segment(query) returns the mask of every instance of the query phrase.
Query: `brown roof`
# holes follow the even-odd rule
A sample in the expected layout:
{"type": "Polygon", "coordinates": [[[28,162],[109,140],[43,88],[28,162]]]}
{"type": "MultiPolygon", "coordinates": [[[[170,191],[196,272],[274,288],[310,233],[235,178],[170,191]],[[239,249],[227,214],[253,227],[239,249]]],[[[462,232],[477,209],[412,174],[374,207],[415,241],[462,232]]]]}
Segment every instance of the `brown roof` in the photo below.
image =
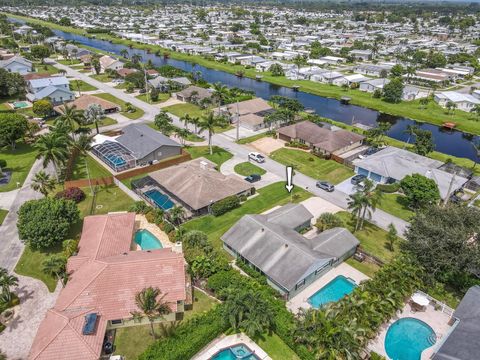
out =
{"type": "Polygon", "coordinates": [[[169,248],[146,251],[129,251],[135,227],[135,213],[117,213],[85,217],[82,234],[79,245],[79,254],[69,259],[67,268],[71,272],[68,283],[61,291],[54,308],[49,310],[39,328],[30,351],[29,359],[49,360],[78,359],[98,359],[101,353],[104,336],[108,320],[132,318],[131,312],[138,310],[135,301],[135,294],[149,286],[157,287],[166,295],[164,299],[169,302],[172,311],[177,311],[177,301],[186,299],[185,278],[185,262],[182,254],[176,253],[169,248]],[[90,335],[83,335],[82,331],[85,321],[85,314],[96,313],[98,317],[96,331],[90,335]]]}
{"type": "MultiPolygon", "coordinates": [[[[89,105],[94,104],[99,104],[105,112],[105,110],[118,109],[119,105],[109,101],[92,95],[84,94],[69,104],[71,105],[75,105],[77,110],[85,110],[89,105]]],[[[63,106],[58,106],[54,108],[58,113],[63,113],[63,106]]]]}
{"type": "Polygon", "coordinates": [[[300,139],[328,152],[334,152],[355,143],[362,141],[364,136],[341,129],[331,130],[325,127],[322,127],[309,121],[304,121],[289,126],[283,127],[278,130],[278,133],[289,137],[293,139],[300,139]]]}
{"type": "Polygon", "coordinates": [[[80,60],[84,63],[90,63],[92,59],[93,56],[91,54],[88,54],[80,56],[80,60]]]}
{"type": "Polygon", "coordinates": [[[117,70],[117,72],[120,76],[124,78],[125,77],[130,74],[137,72],[137,70],[135,69],[126,68],[122,68],[122,69],[117,70]]]}
{"type": "Polygon", "coordinates": [[[273,108],[267,102],[261,98],[254,98],[254,99],[243,101],[238,103],[238,109],[237,107],[237,103],[233,103],[226,106],[230,114],[237,114],[237,111],[240,115],[249,114],[254,114],[263,111],[267,111],[273,108]]]}
{"type": "Polygon", "coordinates": [[[241,193],[250,189],[251,185],[244,180],[235,175],[224,175],[215,169],[215,164],[207,159],[201,157],[166,169],[155,171],[148,175],[169,192],[175,196],[194,210],[198,210],[229,196],[241,193]]]}
{"type": "Polygon", "coordinates": [[[27,81],[37,79],[49,78],[53,76],[52,75],[47,73],[29,73],[24,75],[23,76],[24,80],[27,81]]]}
{"type": "Polygon", "coordinates": [[[199,101],[205,98],[210,98],[213,94],[208,90],[204,88],[196,86],[190,86],[177,93],[177,95],[179,95],[185,98],[189,98],[191,97],[193,92],[197,92],[196,97],[199,101]]]}

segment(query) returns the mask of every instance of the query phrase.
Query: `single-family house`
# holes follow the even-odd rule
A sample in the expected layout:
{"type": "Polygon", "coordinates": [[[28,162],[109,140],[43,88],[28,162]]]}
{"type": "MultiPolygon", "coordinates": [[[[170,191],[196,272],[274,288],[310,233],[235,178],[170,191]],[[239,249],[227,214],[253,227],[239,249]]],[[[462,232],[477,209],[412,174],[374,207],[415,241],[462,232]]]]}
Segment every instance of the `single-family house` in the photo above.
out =
{"type": "Polygon", "coordinates": [[[260,214],[245,215],[221,237],[225,250],[240,261],[245,262],[266,276],[268,284],[281,293],[286,299],[290,299],[335,266],[354,254],[359,243],[358,239],[345,228],[333,228],[308,239],[300,234],[299,232],[310,227],[313,216],[302,204],[288,204],[266,214],[260,214]]]}
{"type": "Polygon", "coordinates": [[[123,68],[124,64],[123,62],[113,57],[108,55],[103,55],[99,60],[101,68],[101,72],[105,72],[107,70],[112,70],[116,71],[123,68]]]}
{"type": "Polygon", "coordinates": [[[169,313],[155,319],[155,323],[182,319],[185,306],[191,297],[187,284],[185,261],[183,255],[178,248],[164,248],[146,251],[133,251],[133,240],[136,229],[135,213],[114,213],[85,217],[77,254],[68,259],[67,266],[69,277],[67,284],[61,290],[54,306],[48,310],[37,332],[28,356],[28,360],[64,360],[71,359],[94,360],[100,359],[108,341],[111,348],[111,339],[106,338],[106,332],[123,327],[149,324],[149,319],[133,317],[133,313],[141,311],[135,301],[136,294],[148,287],[159,288],[170,309],[169,313]]]}
{"type": "Polygon", "coordinates": [[[319,59],[325,61],[325,63],[333,65],[336,65],[347,62],[346,61],[346,59],[341,57],[329,56],[324,56],[319,59]]]}
{"type": "Polygon", "coordinates": [[[329,124],[324,124],[321,126],[309,121],[303,121],[278,129],[278,138],[287,142],[294,141],[307,145],[316,153],[328,156],[334,155],[338,156],[346,152],[361,146],[364,139],[364,136],[340,128],[329,124]]]}
{"type": "Polygon", "coordinates": [[[352,56],[357,60],[366,61],[371,60],[373,56],[372,50],[362,50],[354,49],[356,50],[352,50],[348,53],[352,56]]]}
{"type": "MultiPolygon", "coordinates": [[[[417,70],[413,76],[413,80],[414,79],[430,83],[447,83],[455,78],[452,74],[448,74],[440,70],[434,69],[419,69],[421,70],[417,70]]],[[[409,77],[406,73],[405,77],[409,77]]]]}
{"type": "Polygon", "coordinates": [[[26,96],[29,101],[33,102],[42,99],[47,98],[51,101],[53,105],[59,105],[69,101],[73,101],[75,97],[74,93],[70,90],[68,78],[62,76],[44,78],[28,80],[27,85],[28,92],[26,96]]]}
{"type": "Polygon", "coordinates": [[[264,121],[265,116],[275,111],[267,102],[261,98],[255,98],[253,99],[227,105],[220,108],[220,114],[227,115],[232,123],[237,123],[239,120],[239,125],[254,131],[264,128],[266,125],[264,121]]]}
{"type": "Polygon", "coordinates": [[[8,71],[8,72],[19,73],[20,75],[24,75],[33,71],[33,66],[32,62],[20,56],[14,56],[10,58],[5,60],[0,60],[0,68],[2,68],[8,71]]]}
{"type": "Polygon", "coordinates": [[[443,92],[435,93],[434,97],[434,101],[444,108],[446,108],[449,103],[455,104],[458,109],[464,111],[469,112],[473,110],[475,106],[480,105],[480,99],[472,95],[468,94],[461,93],[454,91],[445,91],[443,92]]]}
{"type": "MultiPolygon", "coordinates": [[[[109,113],[113,113],[119,111],[120,107],[119,105],[99,97],[92,95],[84,94],[74,100],[70,104],[70,106],[75,106],[76,110],[83,111],[87,109],[89,105],[96,104],[100,106],[105,114],[109,113]]],[[[56,106],[55,109],[58,113],[63,113],[63,106],[56,106]]]]}
{"type": "Polygon", "coordinates": [[[435,181],[438,186],[441,198],[444,199],[456,190],[460,188],[469,180],[461,176],[450,173],[440,169],[443,163],[437,160],[431,159],[403,149],[387,146],[387,147],[371,155],[352,161],[355,168],[355,172],[366,176],[377,183],[392,183],[401,181],[406,175],[418,174],[422,175],[435,181]]]}
{"type": "Polygon", "coordinates": [[[480,343],[478,340],[480,337],[480,286],[476,285],[469,289],[457,307],[452,317],[452,329],[445,339],[442,339],[432,358],[434,360],[469,360],[476,359],[480,353],[480,343]]]}
{"type": "Polygon", "coordinates": [[[358,85],[363,82],[371,79],[360,74],[353,74],[351,75],[347,75],[333,79],[331,83],[337,86],[347,85],[350,86],[355,85],[359,86],[358,85]]]}
{"type": "Polygon", "coordinates": [[[176,93],[176,95],[177,99],[181,101],[194,103],[198,103],[205,99],[210,99],[212,96],[212,91],[209,90],[204,88],[192,85],[176,93]]]}
{"type": "Polygon", "coordinates": [[[236,175],[225,175],[216,170],[216,164],[202,157],[196,159],[189,161],[160,170],[149,173],[147,178],[141,179],[143,184],[149,184],[148,188],[158,187],[161,193],[166,194],[175,202],[184,207],[187,211],[193,215],[201,215],[210,212],[210,208],[213,204],[230,196],[252,195],[252,185],[236,175]]]}
{"type": "Polygon", "coordinates": [[[355,73],[371,76],[380,77],[383,73],[387,76],[389,72],[391,67],[382,65],[366,64],[360,64],[356,66],[353,69],[355,73]]]}
{"type": "Polygon", "coordinates": [[[381,78],[377,79],[373,79],[365,81],[361,83],[360,82],[359,89],[360,91],[364,91],[370,93],[372,93],[378,90],[382,91],[384,86],[390,82],[390,80],[386,78],[381,78]]]}

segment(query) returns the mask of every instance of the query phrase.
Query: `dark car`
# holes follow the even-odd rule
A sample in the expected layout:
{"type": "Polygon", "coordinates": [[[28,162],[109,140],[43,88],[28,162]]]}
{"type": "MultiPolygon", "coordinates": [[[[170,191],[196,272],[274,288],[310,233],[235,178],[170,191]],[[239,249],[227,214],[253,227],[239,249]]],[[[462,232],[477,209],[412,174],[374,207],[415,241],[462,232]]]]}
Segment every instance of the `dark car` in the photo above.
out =
{"type": "Polygon", "coordinates": [[[364,175],[359,174],[357,175],[356,175],[351,178],[351,182],[353,185],[357,185],[364,181],[367,177],[364,175]]]}
{"type": "Polygon", "coordinates": [[[258,174],[252,174],[248,176],[244,179],[248,182],[253,183],[258,181],[261,180],[261,176],[258,174]]]}
{"type": "Polygon", "coordinates": [[[316,183],[316,187],[317,187],[324,190],[328,192],[333,192],[334,190],[334,185],[326,181],[317,181],[316,183]]]}

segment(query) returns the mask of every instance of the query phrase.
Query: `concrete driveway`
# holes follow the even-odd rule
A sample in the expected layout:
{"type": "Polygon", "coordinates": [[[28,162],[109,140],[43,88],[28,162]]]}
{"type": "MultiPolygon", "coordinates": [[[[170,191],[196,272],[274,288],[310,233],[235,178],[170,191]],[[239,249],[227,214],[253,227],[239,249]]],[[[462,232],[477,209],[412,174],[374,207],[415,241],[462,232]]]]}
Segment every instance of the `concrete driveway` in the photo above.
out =
{"type": "Polygon", "coordinates": [[[249,146],[262,153],[269,155],[273,152],[279,149],[284,148],[285,144],[285,141],[279,139],[275,139],[270,137],[266,137],[259,139],[249,144],[249,146]]]}
{"type": "Polygon", "coordinates": [[[340,191],[348,195],[350,195],[356,192],[357,191],[356,186],[351,183],[351,178],[353,177],[351,177],[336,185],[335,186],[335,191],[340,191]]]}
{"type": "Polygon", "coordinates": [[[314,217],[314,219],[318,218],[322,213],[334,213],[344,210],[336,205],[322,198],[318,197],[312,197],[303,201],[302,203],[309,211],[314,217]]]}

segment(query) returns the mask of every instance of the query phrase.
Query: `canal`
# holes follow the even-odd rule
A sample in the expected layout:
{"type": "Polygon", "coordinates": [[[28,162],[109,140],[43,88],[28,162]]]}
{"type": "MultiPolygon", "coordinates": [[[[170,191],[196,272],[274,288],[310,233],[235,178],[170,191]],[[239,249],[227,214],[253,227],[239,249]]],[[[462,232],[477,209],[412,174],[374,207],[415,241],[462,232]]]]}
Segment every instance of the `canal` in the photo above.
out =
{"type": "Polygon", "coordinates": [[[375,127],[378,122],[386,121],[392,124],[387,136],[403,141],[408,141],[409,136],[405,131],[409,125],[416,125],[421,128],[432,132],[437,151],[450,155],[467,158],[475,161],[479,161],[478,153],[473,144],[480,141],[480,137],[454,130],[455,131],[446,130],[441,127],[427,123],[417,122],[411,119],[390,115],[366,108],[354,105],[345,105],[338,100],[293,90],[287,87],[274,85],[270,83],[244,77],[240,78],[233,74],[211,69],[188,62],[151,54],[146,51],[133,48],[118,44],[113,44],[107,41],[89,38],[81,35],[55,30],[56,35],[65,39],[70,40],[101,50],[110,52],[119,55],[122,49],[126,49],[130,56],[134,54],[142,55],[143,61],[151,60],[156,66],[168,64],[186,71],[201,71],[203,78],[210,83],[220,82],[230,87],[236,87],[253,91],[259,97],[267,99],[274,95],[280,95],[298,99],[306,108],[312,109],[320,116],[348,124],[353,122],[375,127]]]}

